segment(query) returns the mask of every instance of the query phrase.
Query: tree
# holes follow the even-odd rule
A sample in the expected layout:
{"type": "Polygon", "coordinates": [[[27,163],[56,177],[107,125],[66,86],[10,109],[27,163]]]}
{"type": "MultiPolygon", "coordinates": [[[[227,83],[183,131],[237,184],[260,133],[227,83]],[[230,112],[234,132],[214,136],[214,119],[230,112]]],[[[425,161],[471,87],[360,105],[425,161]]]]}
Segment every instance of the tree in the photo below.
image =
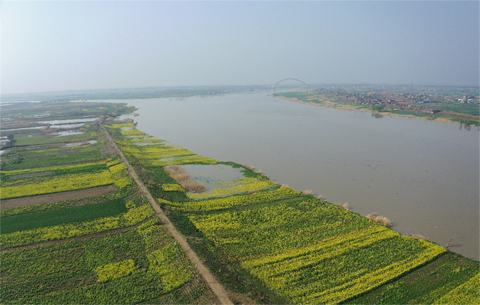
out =
{"type": "Polygon", "coordinates": [[[385,106],[386,105],[381,104],[377,104],[377,105],[372,106],[372,110],[374,111],[378,111],[379,112],[383,110],[385,106]]]}

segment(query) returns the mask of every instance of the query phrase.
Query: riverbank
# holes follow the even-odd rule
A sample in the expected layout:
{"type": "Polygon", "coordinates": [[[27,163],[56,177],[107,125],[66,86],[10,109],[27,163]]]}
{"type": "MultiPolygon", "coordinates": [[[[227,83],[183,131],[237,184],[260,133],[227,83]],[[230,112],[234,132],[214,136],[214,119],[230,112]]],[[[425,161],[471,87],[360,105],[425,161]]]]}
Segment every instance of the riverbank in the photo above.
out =
{"type": "Polygon", "coordinates": [[[404,289],[409,292],[396,299],[401,303],[411,302],[436,303],[459,296],[458,290],[468,286],[468,293],[461,295],[457,302],[467,303],[478,298],[476,277],[478,273],[478,262],[461,257],[434,243],[412,237],[403,236],[384,226],[334,204],[271,182],[265,175],[233,162],[224,162],[195,154],[170,143],[152,137],[128,126],[128,130],[118,123],[114,128],[115,141],[140,170],[141,177],[162,206],[170,220],[186,238],[190,245],[229,290],[271,303],[277,302],[302,304],[307,302],[322,303],[361,302],[360,296],[376,293],[377,289],[391,290],[410,280],[410,286],[404,289]],[[213,171],[205,169],[221,165],[240,169],[244,174],[244,178],[218,181],[216,189],[200,193],[192,193],[184,189],[165,172],[165,167],[185,165],[196,166],[196,180],[215,181],[219,178],[209,176],[213,171]],[[420,280],[433,269],[441,269],[443,275],[426,285],[420,280]],[[405,276],[415,273],[414,280],[405,276]],[[471,267],[463,269],[464,263],[471,267]]]}
{"type": "MultiPolygon", "coordinates": [[[[379,298],[392,303],[473,303],[478,297],[479,262],[462,257],[435,243],[398,233],[343,206],[339,206],[313,196],[311,191],[301,192],[273,181],[260,171],[243,165],[197,154],[180,146],[151,136],[137,129],[135,124],[114,122],[112,116],[98,117],[123,153],[115,151],[97,122],[90,122],[73,129],[83,134],[66,136],[59,142],[52,142],[56,137],[42,129],[17,131],[2,163],[2,198],[35,198],[44,194],[64,194],[79,189],[92,191],[92,197],[22,206],[2,210],[2,274],[5,278],[2,288],[2,301],[10,303],[131,303],[214,303],[218,300],[167,228],[167,224],[172,224],[227,291],[228,298],[235,303],[291,304],[296,303],[378,303],[379,298]],[[164,218],[160,219],[128,173],[129,167],[119,155],[125,156],[152,197],[148,198],[164,218]],[[183,183],[188,180],[205,184],[205,191],[191,190],[183,183]],[[108,194],[98,195],[98,185],[116,186],[108,194]],[[63,147],[73,141],[87,145],[63,147]],[[169,175],[179,168],[183,168],[179,175],[169,175]],[[43,285],[48,277],[49,285],[43,285]],[[66,283],[65,278],[75,280],[66,283]]],[[[211,146],[208,138],[202,137],[201,141],[211,146]]],[[[49,200],[60,200],[54,196],[49,200]]]]}
{"type": "Polygon", "coordinates": [[[128,104],[137,107],[138,117],[132,117],[138,124],[138,128],[156,137],[171,141],[198,153],[220,160],[234,160],[238,163],[252,165],[264,171],[275,182],[289,185],[296,189],[310,189],[336,203],[348,202],[351,210],[363,215],[375,212],[392,220],[396,231],[406,235],[421,234],[445,247],[453,237],[450,249],[469,258],[478,259],[478,135],[476,130],[460,130],[457,125],[395,117],[376,119],[369,113],[357,111],[337,111],[333,108],[313,107],[271,97],[264,94],[232,94],[219,97],[205,98],[193,97],[180,102],[174,99],[128,100],[128,104]]]}
{"type": "Polygon", "coordinates": [[[9,144],[2,156],[1,169],[2,228],[0,232],[2,288],[0,302],[7,304],[172,304],[176,303],[195,304],[210,304],[229,303],[220,301],[189,259],[183,249],[145,200],[139,188],[127,174],[127,166],[111,147],[99,123],[112,121],[114,117],[134,111],[123,104],[91,103],[59,103],[46,103],[13,105],[6,110],[2,109],[2,121],[10,116],[9,144]],[[58,134],[47,131],[45,117],[49,118],[57,127],[58,134]],[[19,129],[29,122],[36,129],[19,129]],[[73,120],[81,122],[80,126],[69,124],[73,120]],[[64,135],[58,136],[62,131],[70,131],[64,135]]]}
{"type": "Polygon", "coordinates": [[[365,112],[374,114],[378,118],[385,116],[394,116],[412,118],[416,118],[433,121],[441,123],[454,123],[463,125],[467,128],[470,128],[470,125],[476,126],[480,126],[480,119],[478,116],[448,112],[441,113],[449,116],[445,117],[438,117],[438,115],[433,115],[437,112],[427,113],[429,112],[421,113],[410,111],[402,111],[405,113],[395,113],[394,110],[389,111],[375,110],[372,107],[344,104],[333,102],[328,100],[316,101],[309,97],[301,99],[297,97],[290,97],[279,95],[273,95],[278,98],[289,100],[293,102],[309,104],[310,105],[343,110],[365,112]]]}

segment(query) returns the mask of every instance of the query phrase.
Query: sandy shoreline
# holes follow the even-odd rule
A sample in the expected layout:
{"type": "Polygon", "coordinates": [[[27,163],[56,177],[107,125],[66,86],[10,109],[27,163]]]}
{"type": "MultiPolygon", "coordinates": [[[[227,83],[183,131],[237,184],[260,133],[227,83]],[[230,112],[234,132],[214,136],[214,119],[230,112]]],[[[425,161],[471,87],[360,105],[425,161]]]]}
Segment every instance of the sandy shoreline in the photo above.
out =
{"type": "MultiPolygon", "coordinates": [[[[371,110],[363,108],[354,108],[346,106],[337,106],[341,105],[330,101],[325,101],[326,104],[322,104],[311,102],[307,102],[300,100],[297,98],[289,98],[282,96],[274,96],[278,98],[289,100],[293,102],[312,105],[313,106],[331,108],[342,110],[351,111],[355,111],[367,113],[377,113],[382,116],[399,117],[405,117],[411,119],[415,118],[425,120],[430,120],[429,118],[412,115],[408,115],[396,114],[388,112],[375,112],[371,110]]],[[[438,118],[433,121],[444,124],[460,124],[462,123],[454,121],[444,118],[438,118]]]]}

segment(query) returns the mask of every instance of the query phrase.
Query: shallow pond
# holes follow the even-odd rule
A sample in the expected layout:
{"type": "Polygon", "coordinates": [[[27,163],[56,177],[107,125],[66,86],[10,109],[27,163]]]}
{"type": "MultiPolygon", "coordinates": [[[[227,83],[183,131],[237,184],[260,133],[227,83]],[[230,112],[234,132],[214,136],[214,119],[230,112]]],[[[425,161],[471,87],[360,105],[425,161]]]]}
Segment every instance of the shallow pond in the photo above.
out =
{"type": "Polygon", "coordinates": [[[79,124],[69,124],[55,125],[51,125],[50,128],[57,129],[72,129],[84,126],[86,125],[82,123],[79,124]]]}
{"type": "Polygon", "coordinates": [[[217,182],[227,180],[233,180],[245,177],[244,173],[242,168],[234,168],[228,165],[218,164],[216,165],[182,165],[181,167],[185,169],[186,173],[194,180],[202,184],[206,187],[206,191],[218,188],[219,186],[217,182]]]}
{"type": "Polygon", "coordinates": [[[75,147],[92,144],[96,144],[97,142],[97,140],[89,140],[91,141],[80,142],[68,143],[61,147],[64,148],[70,148],[75,147]]]}
{"type": "Polygon", "coordinates": [[[37,122],[39,123],[50,124],[54,124],[56,125],[61,124],[80,123],[92,122],[97,120],[99,118],[97,117],[93,118],[89,118],[75,119],[65,119],[57,120],[41,121],[37,122]]]}
{"type": "Polygon", "coordinates": [[[25,127],[19,128],[7,129],[3,129],[2,132],[4,133],[13,131],[26,130],[39,129],[43,129],[47,127],[45,126],[36,126],[34,127],[25,127]]]}
{"type": "Polygon", "coordinates": [[[139,116],[133,119],[138,122],[138,129],[154,136],[180,145],[196,153],[221,160],[253,165],[279,184],[287,184],[298,190],[310,189],[324,196],[332,203],[348,203],[352,211],[365,215],[374,212],[388,217],[393,221],[394,229],[404,234],[421,234],[443,246],[450,242],[450,249],[471,258],[479,259],[479,128],[472,127],[470,131],[461,129],[459,124],[445,124],[413,118],[393,117],[374,118],[370,113],[355,111],[346,111],[314,106],[271,97],[268,92],[250,94],[238,94],[180,99],[159,99],[120,100],[138,108],[139,116]]]}
{"type": "Polygon", "coordinates": [[[52,133],[52,135],[55,135],[57,137],[69,136],[78,135],[84,134],[86,132],[76,131],[59,131],[61,132],[52,133]]]}

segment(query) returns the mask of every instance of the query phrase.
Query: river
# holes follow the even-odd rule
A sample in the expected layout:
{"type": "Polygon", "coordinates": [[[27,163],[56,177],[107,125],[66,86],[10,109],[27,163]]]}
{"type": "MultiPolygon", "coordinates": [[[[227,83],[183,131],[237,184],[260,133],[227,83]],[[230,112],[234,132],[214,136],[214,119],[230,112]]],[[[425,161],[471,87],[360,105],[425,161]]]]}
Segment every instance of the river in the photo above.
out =
{"type": "Polygon", "coordinates": [[[364,215],[375,212],[392,220],[394,230],[406,235],[420,234],[443,246],[450,244],[450,250],[474,259],[479,259],[479,131],[475,126],[469,130],[461,129],[459,124],[446,124],[414,118],[398,117],[374,118],[370,113],[340,110],[303,104],[269,96],[268,92],[201,97],[117,100],[137,107],[139,116],[133,119],[138,122],[138,129],[161,139],[176,143],[197,153],[224,161],[232,161],[243,164],[252,165],[266,173],[269,178],[280,184],[287,184],[298,190],[310,189],[333,203],[349,203],[351,211],[364,215]]]}

